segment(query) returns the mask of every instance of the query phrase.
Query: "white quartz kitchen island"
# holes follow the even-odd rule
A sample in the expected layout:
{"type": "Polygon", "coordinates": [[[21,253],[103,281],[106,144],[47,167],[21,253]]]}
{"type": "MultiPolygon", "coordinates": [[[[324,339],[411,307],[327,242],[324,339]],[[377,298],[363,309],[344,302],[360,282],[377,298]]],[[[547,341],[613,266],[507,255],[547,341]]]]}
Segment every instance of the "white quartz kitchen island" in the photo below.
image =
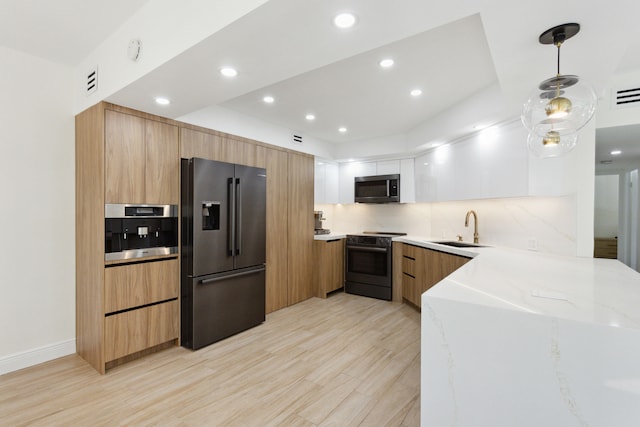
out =
{"type": "MultiPolygon", "coordinates": [[[[566,257],[494,248],[475,248],[466,254],[475,258],[422,295],[421,362],[421,425],[429,426],[640,426],[640,275],[617,261],[566,257]]],[[[397,240],[434,249],[449,249],[406,238],[397,240]]]]}

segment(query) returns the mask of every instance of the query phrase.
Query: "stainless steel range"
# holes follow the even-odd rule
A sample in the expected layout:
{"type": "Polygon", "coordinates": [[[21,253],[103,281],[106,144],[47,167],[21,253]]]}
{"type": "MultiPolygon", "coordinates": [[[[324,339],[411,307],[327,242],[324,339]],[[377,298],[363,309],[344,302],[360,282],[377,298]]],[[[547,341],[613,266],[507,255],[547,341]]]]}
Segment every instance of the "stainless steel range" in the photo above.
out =
{"type": "Polygon", "coordinates": [[[346,239],[345,280],[345,291],[349,293],[386,300],[392,300],[392,237],[406,235],[406,233],[376,232],[366,231],[360,234],[347,235],[346,239]]]}

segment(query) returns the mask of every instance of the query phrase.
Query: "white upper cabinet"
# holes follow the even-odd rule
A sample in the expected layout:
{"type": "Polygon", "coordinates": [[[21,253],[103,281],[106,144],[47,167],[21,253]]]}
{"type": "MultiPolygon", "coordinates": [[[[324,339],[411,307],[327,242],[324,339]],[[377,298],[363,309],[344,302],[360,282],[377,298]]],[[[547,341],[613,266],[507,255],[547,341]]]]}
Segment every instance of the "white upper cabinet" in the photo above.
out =
{"type": "Polygon", "coordinates": [[[339,202],[339,169],[337,164],[326,160],[317,158],[315,162],[314,179],[314,204],[334,204],[339,202]]]}
{"type": "Polygon", "coordinates": [[[526,134],[519,123],[496,128],[490,128],[458,143],[443,145],[422,155],[415,159],[416,177],[416,201],[427,202],[528,196],[529,169],[529,157],[526,145],[526,134]]]}
{"type": "Polygon", "coordinates": [[[360,176],[367,176],[376,175],[376,162],[349,162],[339,164],[339,203],[344,204],[354,203],[354,178],[360,176]]]}
{"type": "Polygon", "coordinates": [[[401,174],[400,164],[400,160],[387,160],[385,161],[380,161],[376,162],[376,175],[401,174]]]}
{"type": "Polygon", "coordinates": [[[416,203],[415,190],[415,180],[414,159],[403,159],[399,161],[400,165],[400,174],[401,178],[400,195],[401,203],[416,203]]]}

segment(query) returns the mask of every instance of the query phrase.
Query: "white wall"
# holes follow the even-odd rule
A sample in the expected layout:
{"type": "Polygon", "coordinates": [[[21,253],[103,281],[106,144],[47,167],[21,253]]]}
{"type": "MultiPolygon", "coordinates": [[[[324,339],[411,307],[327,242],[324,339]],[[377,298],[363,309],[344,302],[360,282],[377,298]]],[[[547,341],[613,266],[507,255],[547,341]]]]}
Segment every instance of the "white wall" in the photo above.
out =
{"type": "Polygon", "coordinates": [[[611,90],[605,91],[604,95],[598,102],[599,104],[595,119],[598,128],[603,128],[636,124],[639,122],[637,108],[613,107],[615,100],[615,91],[619,90],[637,88],[640,81],[640,71],[629,71],[629,72],[617,74],[612,76],[610,84],[611,90]]]}
{"type": "Polygon", "coordinates": [[[32,364],[75,352],[75,260],[74,131],[72,69],[11,50],[0,47],[0,126],[3,135],[0,162],[2,205],[0,220],[4,227],[0,249],[0,284],[2,291],[0,302],[0,373],[21,368],[26,360],[32,364]]]}

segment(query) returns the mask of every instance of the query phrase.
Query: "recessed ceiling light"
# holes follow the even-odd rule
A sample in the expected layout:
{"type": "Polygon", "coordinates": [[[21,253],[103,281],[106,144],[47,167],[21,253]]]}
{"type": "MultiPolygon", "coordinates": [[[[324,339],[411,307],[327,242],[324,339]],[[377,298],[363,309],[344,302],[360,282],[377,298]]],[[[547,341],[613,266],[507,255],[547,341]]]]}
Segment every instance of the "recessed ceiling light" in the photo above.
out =
{"type": "Polygon", "coordinates": [[[237,70],[231,67],[224,67],[220,69],[220,72],[223,76],[228,77],[233,77],[237,76],[238,73],[237,70]]]}
{"type": "Polygon", "coordinates": [[[341,133],[345,133],[347,132],[347,128],[345,127],[342,127],[338,128],[338,131],[341,133]]]}
{"type": "Polygon", "coordinates": [[[156,97],[155,100],[156,103],[160,105],[168,105],[170,104],[170,100],[168,98],[164,97],[156,97]]]}
{"type": "Polygon", "coordinates": [[[381,60],[379,63],[380,67],[385,68],[389,68],[393,66],[394,64],[394,60],[390,58],[388,58],[381,60]]]}
{"type": "Polygon", "coordinates": [[[356,21],[356,16],[351,13],[340,13],[334,17],[334,25],[339,28],[344,29],[350,28],[354,26],[356,21]]]}
{"type": "Polygon", "coordinates": [[[612,155],[619,155],[623,152],[620,150],[614,150],[609,153],[612,155]]]}
{"type": "Polygon", "coordinates": [[[265,103],[269,103],[269,104],[274,102],[275,100],[273,96],[265,96],[263,99],[263,100],[265,103]]]}
{"type": "Polygon", "coordinates": [[[417,97],[423,94],[421,89],[412,89],[410,93],[412,97],[417,97]]]}
{"type": "Polygon", "coordinates": [[[311,114],[307,114],[305,117],[306,120],[311,121],[315,120],[315,115],[311,114]]]}

